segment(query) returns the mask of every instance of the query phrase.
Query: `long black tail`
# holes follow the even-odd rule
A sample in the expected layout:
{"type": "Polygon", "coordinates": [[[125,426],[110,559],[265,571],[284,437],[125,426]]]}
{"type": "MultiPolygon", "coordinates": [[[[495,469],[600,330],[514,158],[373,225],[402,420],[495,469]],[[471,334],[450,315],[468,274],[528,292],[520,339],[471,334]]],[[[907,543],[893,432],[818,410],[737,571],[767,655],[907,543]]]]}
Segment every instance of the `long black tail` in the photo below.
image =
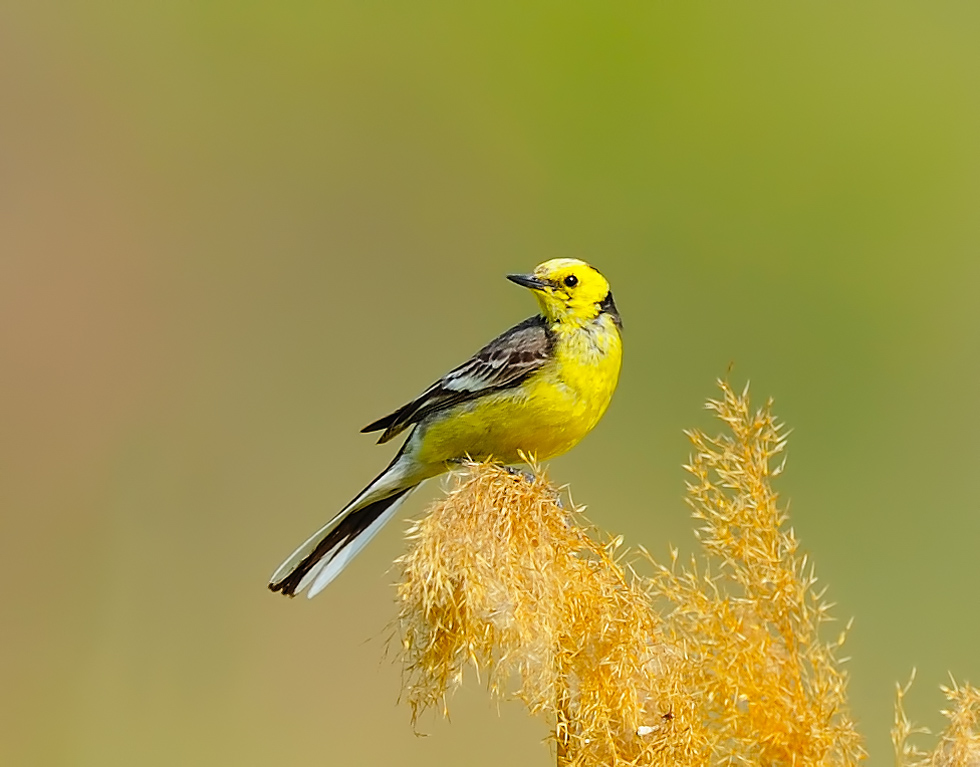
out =
{"type": "Polygon", "coordinates": [[[309,597],[314,596],[332,580],[374,535],[394,512],[398,504],[415,487],[409,487],[351,512],[339,520],[334,527],[328,526],[320,531],[292,556],[298,558],[296,565],[281,577],[275,578],[269,584],[269,589],[292,597],[313,583],[309,597]],[[312,546],[308,553],[302,554],[308,546],[312,546]]]}

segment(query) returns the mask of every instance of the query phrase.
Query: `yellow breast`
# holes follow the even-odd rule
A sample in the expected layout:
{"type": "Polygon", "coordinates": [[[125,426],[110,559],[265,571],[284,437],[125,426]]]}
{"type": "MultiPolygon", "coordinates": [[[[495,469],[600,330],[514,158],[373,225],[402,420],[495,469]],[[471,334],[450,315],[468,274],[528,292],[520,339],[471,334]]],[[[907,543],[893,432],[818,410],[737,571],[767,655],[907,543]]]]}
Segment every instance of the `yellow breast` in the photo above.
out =
{"type": "Polygon", "coordinates": [[[432,467],[469,456],[475,459],[491,458],[506,463],[519,463],[521,452],[544,460],[565,452],[577,444],[598,422],[607,409],[618,382],[622,356],[622,343],[618,329],[610,317],[603,315],[585,327],[555,327],[556,340],[553,360],[517,388],[500,391],[450,409],[431,422],[419,424],[416,459],[432,467]]]}

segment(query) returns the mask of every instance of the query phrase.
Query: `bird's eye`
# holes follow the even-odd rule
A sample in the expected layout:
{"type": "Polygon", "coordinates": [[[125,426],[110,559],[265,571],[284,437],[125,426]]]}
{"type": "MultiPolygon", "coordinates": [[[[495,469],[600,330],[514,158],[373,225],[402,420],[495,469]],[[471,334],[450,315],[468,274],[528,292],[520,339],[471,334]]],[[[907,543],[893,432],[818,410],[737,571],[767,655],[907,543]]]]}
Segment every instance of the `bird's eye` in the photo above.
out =
{"type": "Polygon", "coordinates": [[[578,278],[574,275],[568,275],[563,281],[565,286],[570,288],[575,287],[578,283],[578,278]]]}

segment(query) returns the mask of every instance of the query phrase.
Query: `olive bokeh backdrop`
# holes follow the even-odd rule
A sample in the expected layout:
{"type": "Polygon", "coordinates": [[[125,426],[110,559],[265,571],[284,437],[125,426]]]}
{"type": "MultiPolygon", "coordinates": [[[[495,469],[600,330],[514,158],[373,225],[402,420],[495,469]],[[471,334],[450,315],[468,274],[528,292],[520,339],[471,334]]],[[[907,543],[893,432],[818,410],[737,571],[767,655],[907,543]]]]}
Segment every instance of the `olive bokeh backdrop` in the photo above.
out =
{"type": "MultiPolygon", "coordinates": [[[[265,590],[274,566],[381,468],[394,450],[356,433],[533,309],[532,298],[502,277],[558,255],[589,259],[610,278],[625,322],[626,359],[619,394],[595,433],[549,469],[600,526],[664,557],[670,544],[696,548],[683,496],[686,427],[714,427],[701,406],[721,374],[767,398],[793,429],[781,492],[842,620],[856,618],[850,638],[851,699],[875,766],[889,764],[893,684],[920,669],[909,710],[935,727],[946,674],[980,681],[978,581],[980,430],[980,6],[966,2],[664,3],[95,2],[4,4],[0,9],[0,573],[0,763],[14,765],[551,764],[544,726],[511,701],[497,707],[473,678],[451,701],[452,723],[426,718],[416,738],[399,695],[391,563],[404,547],[397,521],[317,600],[286,600],[265,590]]],[[[433,482],[405,508],[416,516],[440,488],[433,482]]]]}

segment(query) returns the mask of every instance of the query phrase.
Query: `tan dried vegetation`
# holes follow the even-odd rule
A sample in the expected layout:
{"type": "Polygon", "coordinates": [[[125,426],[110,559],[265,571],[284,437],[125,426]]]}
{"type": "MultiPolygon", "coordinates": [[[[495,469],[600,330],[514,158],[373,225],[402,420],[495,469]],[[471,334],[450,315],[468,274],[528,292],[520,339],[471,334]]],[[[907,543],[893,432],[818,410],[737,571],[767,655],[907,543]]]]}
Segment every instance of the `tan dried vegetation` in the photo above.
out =
{"type": "Polygon", "coordinates": [[[931,733],[925,728],[917,727],[908,719],[904,709],[903,701],[914,679],[914,674],[906,686],[897,685],[895,712],[895,723],[892,730],[892,738],[898,767],[980,767],[980,690],[970,685],[959,685],[953,680],[950,686],[941,688],[952,707],[941,712],[948,720],[947,726],[938,734],[937,743],[932,751],[922,750],[911,742],[914,735],[931,733]]]}
{"type": "MultiPolygon", "coordinates": [[[[400,561],[399,613],[406,695],[415,719],[428,708],[446,705],[446,694],[461,683],[466,666],[485,676],[493,694],[519,696],[531,712],[549,719],[559,765],[854,765],[864,757],[862,743],[847,710],[845,673],[838,655],[845,631],[828,640],[820,637],[830,609],[770,484],[781,469],[786,433],[771,413],[771,402],[753,412],[746,391],[739,395],[722,381],[720,397],[707,405],[728,428],[716,438],[693,430],[687,498],[697,521],[702,554],[683,566],[674,551],[666,564],[641,551],[632,555],[588,525],[580,509],[563,505],[558,491],[537,468],[530,477],[488,463],[471,464],[455,478],[455,487],[409,530],[410,550],[400,561]]],[[[960,687],[957,712],[938,750],[956,760],[967,751],[976,759],[976,690],[960,687]]],[[[906,765],[973,765],[975,761],[930,761],[906,744],[912,728],[895,736],[906,765]]]]}

